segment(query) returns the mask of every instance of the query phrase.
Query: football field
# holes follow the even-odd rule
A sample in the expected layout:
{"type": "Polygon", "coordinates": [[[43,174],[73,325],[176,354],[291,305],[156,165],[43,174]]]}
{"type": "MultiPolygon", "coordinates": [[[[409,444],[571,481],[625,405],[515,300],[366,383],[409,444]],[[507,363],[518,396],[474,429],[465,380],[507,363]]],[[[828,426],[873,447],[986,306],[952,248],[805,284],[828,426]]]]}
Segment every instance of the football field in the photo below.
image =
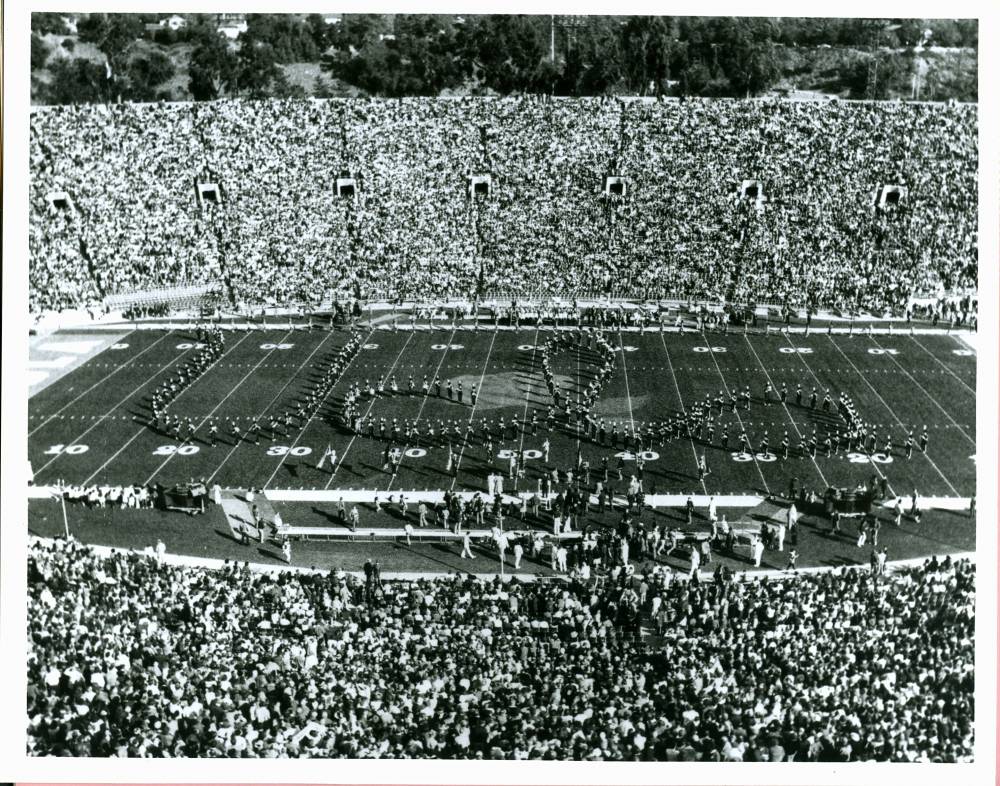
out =
{"type": "MultiPolygon", "coordinates": [[[[225,353],[172,402],[168,411],[193,420],[198,433],[184,444],[149,426],[151,393],[199,349],[195,335],[185,330],[124,330],[108,346],[36,393],[29,400],[29,456],[36,484],[171,484],[196,478],[225,487],[315,491],[318,499],[335,499],[340,490],[392,492],[486,489],[486,475],[507,470],[510,451],[523,452],[526,469],[515,490],[534,490],[543,474],[576,466],[578,451],[596,472],[606,457],[615,482],[619,463],[626,481],[641,456],[647,494],[782,494],[793,477],[807,489],[847,486],[884,476],[892,493],[964,498],[975,494],[976,352],[956,335],[782,333],[608,332],[605,336],[614,349],[614,371],[600,392],[592,412],[607,425],[603,444],[562,424],[547,430],[544,418],[552,401],[542,372],[542,347],[556,334],[552,328],[391,330],[361,326],[363,344],[313,418],[283,434],[270,434],[269,417],[294,411],[351,334],[345,330],[290,330],[286,327],[227,331],[225,353]],[[874,455],[847,451],[781,458],[779,446],[786,431],[793,450],[816,431],[820,438],[844,424],[838,411],[808,406],[813,387],[820,397],[850,395],[860,418],[876,427],[879,445],[874,455]],[[705,399],[746,389],[751,390],[751,406],[715,415],[716,433],[649,440],[627,449],[610,434],[671,420],[705,399]],[[343,398],[353,383],[375,382],[384,377],[385,394],[360,399],[360,412],[387,423],[386,439],[351,433],[342,423],[343,398]],[[393,420],[417,422],[424,437],[392,441],[403,453],[396,468],[383,468],[393,420]],[[226,424],[237,421],[243,431],[255,418],[263,428],[259,442],[233,438],[226,424]],[[902,445],[909,431],[918,437],[926,425],[929,440],[925,453],[916,448],[909,459],[902,445]],[[483,421],[495,432],[502,418],[507,429],[486,451],[483,421]],[[763,399],[766,385],[789,390],[787,403],[763,399]],[[451,434],[456,466],[448,470],[448,449],[439,437],[443,425],[451,434]],[[336,468],[316,466],[328,445],[338,452],[336,468]],[[442,392],[420,390],[424,377],[442,379],[442,392]],[[704,454],[710,474],[699,481],[695,459],[704,454]],[[744,428],[754,451],[741,453],[737,439],[744,428]],[[208,423],[219,423],[219,444],[210,446],[208,423]],[[434,444],[425,439],[428,425],[435,428],[434,444]],[[794,400],[798,385],[805,391],[801,405],[794,400]],[[886,436],[892,436],[893,450],[883,451],[886,436]],[[758,450],[766,435],[770,451],[758,450]],[[470,423],[474,439],[463,439],[470,423]]],[[[551,354],[552,374],[570,400],[593,379],[599,361],[594,350],[572,346],[551,354]]]]}

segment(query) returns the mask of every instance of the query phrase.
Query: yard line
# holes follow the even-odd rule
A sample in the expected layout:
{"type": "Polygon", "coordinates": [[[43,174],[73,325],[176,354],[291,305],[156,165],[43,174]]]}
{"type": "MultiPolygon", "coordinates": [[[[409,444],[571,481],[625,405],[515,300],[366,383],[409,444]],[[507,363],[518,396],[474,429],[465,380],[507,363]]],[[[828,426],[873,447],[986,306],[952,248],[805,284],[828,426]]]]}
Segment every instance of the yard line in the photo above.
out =
{"type": "MultiPolygon", "coordinates": [[[[521,433],[518,452],[520,454],[523,450],[523,446],[526,428],[527,418],[527,413],[530,401],[531,385],[530,377],[534,370],[539,329],[536,321],[536,329],[533,344],[529,369],[529,379],[525,396],[525,404],[521,422],[521,433]]],[[[526,478],[528,473],[525,473],[526,478]]]]}
{"type": "MultiPolygon", "coordinates": [[[[434,375],[431,379],[437,378],[449,351],[457,329],[453,328],[446,347],[442,352],[442,357],[435,371],[434,375]]],[[[390,490],[393,483],[405,459],[405,453],[409,446],[406,442],[399,462],[391,477],[387,486],[386,491],[390,490]]],[[[414,426],[417,426],[424,407],[430,395],[428,391],[423,397],[414,422],[414,426]]],[[[494,331],[494,338],[495,340],[496,331],[494,331]]]]}
{"type": "MultiPolygon", "coordinates": [[[[267,351],[263,356],[241,379],[212,409],[196,426],[196,431],[201,429],[211,418],[214,414],[271,355],[277,350],[277,345],[275,348],[267,351]]],[[[167,456],[157,469],[146,480],[143,485],[148,485],[173,457],[177,455],[176,451],[167,456]]],[[[282,342],[290,336],[293,331],[287,331],[276,344],[282,342]]],[[[244,338],[250,334],[249,331],[244,338]]]]}
{"type": "MultiPolygon", "coordinates": [[[[330,477],[324,486],[324,490],[328,489],[347,456],[358,435],[355,432],[352,436],[340,459],[335,467],[334,467],[330,477]]],[[[385,374],[380,376],[385,379],[391,376],[392,372],[398,363],[410,341],[416,333],[416,331],[410,331],[399,353],[393,363],[385,374]]],[[[369,404],[363,418],[368,418],[378,399],[378,392],[369,404]]]]}
{"type": "Polygon", "coordinates": [[[625,359],[626,352],[625,351],[622,339],[621,331],[619,329],[618,333],[622,360],[626,390],[626,394],[629,410],[631,429],[634,436],[635,426],[631,399],[628,382],[628,378],[627,367],[625,359]]]}
{"type": "MultiPolygon", "coordinates": [[[[797,357],[820,387],[827,388],[826,384],[821,381],[805,359],[803,353],[795,352],[795,356],[797,357]]],[[[887,489],[893,496],[897,496],[894,491],[886,476],[882,471],[879,465],[874,462],[869,462],[875,471],[882,479],[886,480],[887,489]]],[[[785,337],[791,347],[797,348],[789,336],[786,332],[785,337]]]]}
{"type": "MultiPolygon", "coordinates": [[[[294,373],[275,395],[272,398],[259,412],[255,417],[256,420],[262,417],[274,403],[285,391],[292,382],[297,379],[302,370],[305,366],[333,334],[330,330],[298,367],[294,373]]],[[[205,483],[210,483],[241,445],[244,440],[240,439],[236,443],[209,477],[205,483]]]]}
{"type": "MultiPolygon", "coordinates": [[[[129,391],[125,396],[115,404],[84,431],[68,442],[71,444],[77,442],[99,426],[120,407],[132,398],[168,368],[179,361],[192,350],[186,350],[157,368],[143,383],[129,391]]],[[[63,454],[57,454],[36,471],[36,474],[45,470],[63,454]]]]}
{"type": "MultiPolygon", "coordinates": [[[[494,331],[484,365],[479,384],[479,395],[482,396],[482,388],[495,340],[499,331],[494,331]]],[[[457,462],[454,471],[454,476],[450,488],[453,491],[457,481],[457,473],[461,463],[468,440],[463,435],[463,442],[457,462]]],[[[473,404],[467,424],[467,428],[473,421],[478,398],[476,404],[473,404]]],[[[523,441],[523,426],[522,428],[522,443],[523,441]]]]}
{"type": "MultiPolygon", "coordinates": [[[[685,420],[687,419],[687,413],[677,379],[665,341],[664,334],[660,333],[662,343],[669,367],[680,407],[685,420]]],[[[695,464],[696,467],[698,463],[698,458],[693,436],[688,438],[691,446],[695,464]]],[[[707,486],[703,478],[701,484],[706,496],[708,493],[707,486]]]]}
{"type": "MultiPolygon", "coordinates": [[[[140,436],[147,431],[149,427],[144,425],[106,461],[80,485],[85,486],[106,467],[111,463],[130,445],[140,436]]],[[[203,374],[215,365],[225,357],[249,336],[251,332],[247,332],[244,336],[225,352],[204,371],[203,374]]],[[[187,388],[179,393],[175,401],[180,397],[191,388],[187,388]]]]}
{"type": "MultiPolygon", "coordinates": [[[[46,425],[51,422],[59,415],[78,401],[84,396],[105,382],[111,377],[127,367],[137,360],[144,354],[152,349],[159,343],[173,333],[169,331],[130,359],[117,367],[81,393],[50,416],[44,421],[28,432],[28,435],[31,436],[46,425]]],[[[120,339],[121,340],[130,336],[137,331],[132,330],[120,339]]]]}
{"type": "Polygon", "coordinates": [[[911,340],[940,365],[965,388],[970,393],[974,396],[976,395],[976,390],[969,385],[956,374],[935,355],[913,336],[909,336],[911,340]]]}
{"type": "MultiPolygon", "coordinates": [[[[959,433],[964,437],[975,447],[977,443],[967,433],[964,427],[955,421],[947,410],[915,379],[895,357],[887,353],[885,356],[889,357],[903,372],[924,394],[945,416],[951,423],[959,429],[959,433]]],[[[880,346],[873,336],[869,339],[881,350],[880,346]]]]}
{"type": "MultiPolygon", "coordinates": [[[[851,366],[882,403],[899,425],[905,429],[906,427],[893,410],[853,362],[828,335],[827,337],[830,342],[851,366]]],[[[960,496],[958,492],[930,456],[925,453],[923,455],[943,480],[955,496],[960,496]]]]}
{"type": "MultiPolygon", "coordinates": [[[[315,412],[308,417],[289,447],[289,451],[298,445],[310,424],[322,408],[326,401],[333,391],[333,386],[321,400],[315,412]]],[[[276,467],[264,485],[265,489],[269,486],[280,469],[284,465],[285,457],[280,457],[276,467]]],[[[346,372],[353,362],[361,354],[359,349],[358,353],[346,364],[337,381],[343,379],[346,372]]],[[[369,342],[376,329],[374,326],[365,339],[361,342],[360,349],[369,342]]],[[[335,474],[337,467],[334,467],[335,474]]],[[[346,457],[346,450],[344,454],[346,457]]]]}
{"type": "MultiPolygon", "coordinates": [[[[777,389],[759,356],[746,334],[744,334],[744,338],[761,368],[764,372],[772,389],[777,393],[777,389]]],[[[782,406],[787,414],[800,441],[803,441],[803,435],[789,409],[787,403],[783,401],[782,406]]],[[[810,457],[825,486],[830,488],[830,485],[818,464],[815,457],[810,457]]]]}
{"type": "MultiPolygon", "coordinates": [[[[711,351],[711,344],[703,330],[701,334],[710,350],[707,354],[711,357],[716,368],[719,374],[727,397],[730,397],[730,391],[726,382],[720,366],[713,351],[711,351]]],[[[751,456],[757,469],[767,494],[770,494],[770,490],[762,471],[751,443],[751,456]]],[[[736,416],[741,428],[742,433],[747,433],[742,419],[737,409],[736,416]]]]}

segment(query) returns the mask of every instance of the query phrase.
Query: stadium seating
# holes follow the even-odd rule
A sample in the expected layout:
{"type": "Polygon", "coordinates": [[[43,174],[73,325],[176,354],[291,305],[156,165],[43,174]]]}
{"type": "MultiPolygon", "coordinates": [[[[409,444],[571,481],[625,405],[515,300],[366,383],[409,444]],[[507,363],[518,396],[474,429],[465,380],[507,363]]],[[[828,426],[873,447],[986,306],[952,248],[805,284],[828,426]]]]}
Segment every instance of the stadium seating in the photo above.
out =
{"type": "Polygon", "coordinates": [[[457,576],[411,582],[381,582],[371,570],[367,580],[331,573],[260,573],[232,565],[219,570],[169,566],[159,556],[101,555],[73,541],[32,541],[29,552],[28,752],[33,755],[549,759],[649,761],[971,761],[975,568],[971,563],[934,560],[887,575],[860,570],[770,580],[688,582],[650,573],[603,584],[504,583],[457,576]],[[653,624],[659,632],[655,643],[639,631],[653,624]]]}
{"type": "Polygon", "coordinates": [[[344,291],[365,298],[428,299],[486,294],[696,298],[900,312],[911,298],[973,293],[977,285],[977,112],[974,106],[912,103],[570,100],[526,97],[498,99],[306,100],[37,108],[31,118],[30,306],[33,313],[99,304],[107,296],[149,288],[222,282],[233,304],[321,303],[344,291]],[[471,177],[489,175],[488,194],[475,194],[471,177]],[[336,187],[345,172],[355,184],[353,196],[336,187]],[[621,194],[611,192],[607,178],[619,178],[621,194]],[[210,198],[198,186],[216,184],[210,198]]]}

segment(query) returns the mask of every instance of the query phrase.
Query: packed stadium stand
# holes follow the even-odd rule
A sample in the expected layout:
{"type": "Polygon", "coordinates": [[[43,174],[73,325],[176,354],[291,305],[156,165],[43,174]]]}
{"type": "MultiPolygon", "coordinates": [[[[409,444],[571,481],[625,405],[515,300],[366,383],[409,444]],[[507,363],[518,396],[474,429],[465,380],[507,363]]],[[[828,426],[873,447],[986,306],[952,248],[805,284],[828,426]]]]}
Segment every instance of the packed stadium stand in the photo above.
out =
{"type": "Polygon", "coordinates": [[[426,299],[484,294],[703,299],[743,303],[764,302],[900,313],[912,297],[971,293],[977,285],[977,109],[972,105],[850,102],[568,100],[524,97],[505,99],[302,100],[45,108],[31,117],[30,305],[32,312],[98,304],[114,293],[166,285],[224,282],[233,303],[319,302],[335,289],[370,298],[426,299]]]}
{"type": "Polygon", "coordinates": [[[654,761],[970,761],[972,754],[974,565],[937,559],[887,575],[847,571],[775,581],[671,582],[646,574],[636,588],[624,576],[597,589],[579,584],[511,584],[461,577],[398,583],[330,574],[255,573],[232,564],[219,572],[165,565],[154,557],[97,554],[73,541],[32,543],[28,568],[31,605],[28,708],[31,753],[38,755],[539,759],[654,761]],[[653,616],[662,635],[655,646],[639,637],[641,617],[653,616]]]}

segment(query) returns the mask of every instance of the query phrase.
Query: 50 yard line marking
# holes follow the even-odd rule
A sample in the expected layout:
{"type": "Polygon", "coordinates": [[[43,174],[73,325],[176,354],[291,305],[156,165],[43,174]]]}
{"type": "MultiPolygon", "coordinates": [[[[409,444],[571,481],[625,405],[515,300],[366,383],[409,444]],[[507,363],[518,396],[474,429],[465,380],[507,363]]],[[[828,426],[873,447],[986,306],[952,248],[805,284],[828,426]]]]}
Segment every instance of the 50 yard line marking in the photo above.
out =
{"type": "MultiPolygon", "coordinates": [[[[242,385],[278,348],[268,350],[264,355],[247,373],[213,408],[196,426],[196,430],[200,430],[204,425],[214,414],[242,385]]],[[[148,485],[177,454],[176,452],[168,455],[160,465],[147,479],[143,485],[148,485]]],[[[289,330],[283,335],[279,343],[284,342],[294,331],[289,330]]]]}
{"type": "MultiPolygon", "coordinates": [[[[439,362],[432,379],[437,378],[446,358],[455,335],[457,328],[453,328],[449,338],[447,347],[443,350],[441,359],[439,362]]],[[[410,444],[406,442],[400,460],[387,485],[386,491],[389,491],[405,461],[405,453],[410,444]]],[[[413,424],[415,428],[419,424],[419,420],[428,398],[430,398],[429,392],[423,396],[423,397],[413,424]]],[[[496,334],[495,330],[494,339],[496,334]]]]}
{"type": "MultiPolygon", "coordinates": [[[[672,363],[665,341],[664,335],[661,331],[660,335],[665,354],[668,364],[682,414],[687,422],[687,412],[672,363]]],[[[691,447],[696,467],[698,463],[698,456],[694,441],[694,437],[690,436],[688,440],[691,447]]],[[[708,496],[707,485],[703,478],[701,483],[704,493],[708,496]]]]}
{"type": "MultiPolygon", "coordinates": [[[[896,421],[899,426],[906,428],[905,424],[900,420],[895,411],[884,399],[871,384],[854,363],[833,340],[831,336],[827,335],[830,342],[851,366],[859,376],[872,391],[883,405],[896,421]]],[[[960,496],[958,492],[933,460],[925,453],[923,455],[939,475],[955,496],[960,496]]]]}
{"type": "MultiPolygon", "coordinates": [[[[487,354],[479,384],[479,395],[482,396],[482,386],[489,363],[496,337],[499,331],[494,331],[487,354]]],[[[453,491],[457,482],[458,473],[468,440],[463,438],[463,443],[454,470],[454,474],[450,488],[453,491]]],[[[472,423],[475,414],[476,404],[473,404],[467,424],[467,426],[472,423]]],[[[522,430],[522,442],[523,440],[523,428],[522,430]]]]}
{"type": "MultiPolygon", "coordinates": [[[[105,382],[111,377],[135,362],[139,358],[173,333],[173,331],[167,331],[165,334],[141,351],[96,382],[58,410],[41,423],[28,432],[29,437],[52,421],[59,415],[90,392],[105,382]]],[[[137,331],[133,330],[119,338],[118,342],[129,337],[137,331]]]]}
{"type": "MultiPolygon", "coordinates": [[[[289,447],[289,450],[297,446],[304,435],[308,427],[315,418],[317,413],[322,409],[337,383],[344,379],[344,375],[356,358],[360,356],[361,350],[370,340],[375,331],[373,327],[367,337],[362,341],[357,354],[351,358],[341,371],[337,381],[320,401],[319,405],[313,414],[310,415],[302,425],[293,441],[289,447]]],[[[269,486],[285,461],[285,456],[281,456],[274,470],[262,487],[265,489],[269,486]]]]}
{"type": "MultiPolygon", "coordinates": [[[[144,425],[108,459],[81,484],[85,486],[106,467],[110,464],[130,445],[140,436],[148,431],[149,426],[144,425]]],[[[237,347],[250,335],[252,331],[248,331],[243,337],[227,350],[203,372],[199,379],[213,367],[237,347]]],[[[191,388],[189,387],[177,395],[173,402],[175,402],[191,388]]]]}
{"type": "MultiPolygon", "coordinates": [[[[748,336],[744,334],[744,338],[747,344],[764,373],[772,389],[777,393],[777,388],[774,386],[773,381],[755,349],[750,341],[748,336]]],[[[802,433],[799,429],[797,424],[788,407],[787,403],[783,401],[782,406],[786,414],[791,422],[800,442],[804,442],[802,433]]],[[[810,457],[824,485],[829,489],[830,485],[818,464],[815,457],[810,457]]]]}
{"type": "MultiPolygon", "coordinates": [[[[285,391],[292,382],[295,381],[302,370],[309,361],[329,339],[333,334],[331,330],[325,336],[309,354],[287,381],[265,406],[262,408],[254,418],[255,421],[263,417],[274,403],[285,391]]],[[[221,462],[207,479],[206,485],[211,482],[240,446],[245,441],[245,437],[241,437],[236,442],[221,462]]]]}
{"type": "MultiPolygon", "coordinates": [[[[342,455],[331,473],[330,477],[324,486],[324,490],[328,489],[347,456],[350,449],[353,445],[358,436],[355,432],[352,436],[342,455]]],[[[388,370],[384,375],[380,375],[383,380],[391,376],[391,375],[416,331],[410,331],[397,356],[388,370]]],[[[379,395],[377,390],[376,395],[369,404],[363,418],[367,419],[378,400],[379,395]]],[[[270,483],[280,467],[284,462],[283,458],[267,483],[270,483]]],[[[348,370],[345,366],[344,373],[348,370]]]]}
{"type": "MultiPolygon", "coordinates": [[[[710,351],[707,354],[711,357],[718,372],[725,391],[726,395],[731,398],[730,390],[726,382],[717,359],[715,357],[715,353],[710,351]]],[[[751,454],[756,468],[764,486],[765,491],[770,494],[770,490],[762,471],[751,443],[751,454]]],[[[742,418],[737,410],[736,414],[742,433],[748,433],[742,418]]],[[[711,345],[711,343],[702,331],[701,335],[706,344],[711,345]]]]}

